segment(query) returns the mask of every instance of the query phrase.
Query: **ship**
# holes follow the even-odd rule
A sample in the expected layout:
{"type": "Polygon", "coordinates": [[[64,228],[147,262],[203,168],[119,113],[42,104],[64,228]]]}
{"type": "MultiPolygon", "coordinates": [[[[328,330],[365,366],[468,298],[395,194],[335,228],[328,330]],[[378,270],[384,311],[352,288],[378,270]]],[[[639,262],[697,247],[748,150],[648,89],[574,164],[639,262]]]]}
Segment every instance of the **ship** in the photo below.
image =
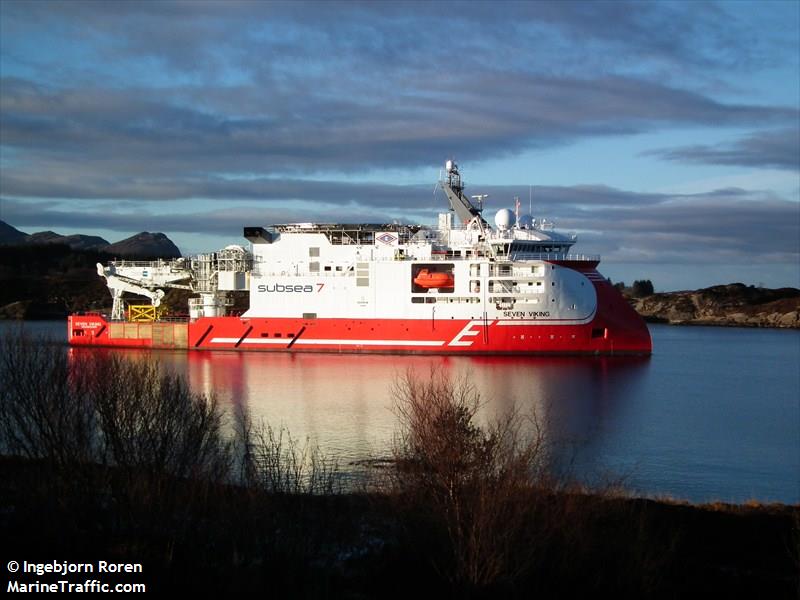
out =
{"type": "Polygon", "coordinates": [[[68,316],[68,342],[74,346],[108,346],[197,350],[498,355],[649,355],[653,348],[646,324],[609,280],[598,272],[599,256],[572,252],[578,236],[558,232],[552,222],[522,214],[518,198],[514,209],[499,209],[491,225],[483,216],[485,195],[467,196],[458,164],[448,159],[437,184],[446,197],[450,208],[438,216],[438,225],[299,223],[243,227],[248,246],[232,245],[216,252],[171,260],[143,261],[117,260],[97,265],[98,275],[105,279],[113,300],[111,314],[83,313],[68,316]],[[163,315],[161,301],[169,288],[188,290],[191,295],[185,316],[163,315]],[[248,310],[234,315],[233,295],[249,296],[248,310]],[[149,298],[149,304],[132,304],[129,295],[149,298]]]}

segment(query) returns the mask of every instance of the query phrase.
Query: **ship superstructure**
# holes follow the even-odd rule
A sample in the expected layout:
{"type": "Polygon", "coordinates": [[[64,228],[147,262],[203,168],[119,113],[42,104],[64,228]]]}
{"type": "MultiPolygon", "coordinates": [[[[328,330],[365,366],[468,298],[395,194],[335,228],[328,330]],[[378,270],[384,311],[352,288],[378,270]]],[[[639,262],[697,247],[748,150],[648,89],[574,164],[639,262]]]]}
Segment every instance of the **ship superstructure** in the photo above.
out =
{"type": "Polygon", "coordinates": [[[652,344],[645,324],[614,287],[596,271],[599,256],[572,253],[577,236],[559,233],[547,222],[539,221],[510,209],[499,210],[491,226],[483,217],[482,196],[468,198],[456,163],[448,161],[440,184],[450,204],[450,211],[439,215],[438,228],[393,224],[337,224],[297,223],[243,229],[251,250],[236,246],[198,257],[153,263],[114,263],[97,269],[106,278],[115,303],[111,320],[99,315],[70,316],[70,343],[213,349],[355,352],[415,352],[493,354],[577,353],[604,354],[650,354],[652,344]],[[186,321],[123,322],[122,292],[136,292],[159,304],[165,287],[183,287],[194,291],[186,321]],[[231,291],[249,290],[249,310],[238,316],[228,315],[231,291]]]}

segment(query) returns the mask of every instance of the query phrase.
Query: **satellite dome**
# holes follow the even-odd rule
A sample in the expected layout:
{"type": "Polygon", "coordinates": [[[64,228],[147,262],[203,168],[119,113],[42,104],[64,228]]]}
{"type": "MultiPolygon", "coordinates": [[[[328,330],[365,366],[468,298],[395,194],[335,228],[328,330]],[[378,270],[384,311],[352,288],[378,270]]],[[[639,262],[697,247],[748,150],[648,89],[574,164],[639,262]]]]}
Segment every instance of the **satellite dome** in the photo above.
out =
{"type": "Polygon", "coordinates": [[[519,224],[520,228],[525,229],[532,229],[534,221],[532,215],[526,214],[519,217],[519,224]]]}
{"type": "Polygon", "coordinates": [[[516,220],[515,217],[514,212],[509,209],[500,209],[495,216],[495,223],[499,230],[504,231],[510,229],[514,225],[516,220]]]}

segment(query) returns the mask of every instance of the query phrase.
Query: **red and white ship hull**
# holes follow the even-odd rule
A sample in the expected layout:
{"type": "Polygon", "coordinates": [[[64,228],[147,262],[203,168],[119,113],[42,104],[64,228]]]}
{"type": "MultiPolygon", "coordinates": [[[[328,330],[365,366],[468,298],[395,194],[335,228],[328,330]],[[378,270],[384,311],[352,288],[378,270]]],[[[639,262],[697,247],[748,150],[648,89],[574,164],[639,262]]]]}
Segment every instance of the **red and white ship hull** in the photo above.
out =
{"type": "Polygon", "coordinates": [[[298,352],[446,354],[490,355],[495,354],[569,354],[612,355],[651,354],[651,339],[645,323],[608,282],[595,281],[599,307],[593,319],[583,324],[560,323],[558,319],[410,319],[278,318],[206,317],[184,322],[134,323],[115,323],[93,314],[70,316],[68,324],[69,343],[76,346],[106,346],[152,348],[183,348],[191,350],[281,351],[298,352]]]}

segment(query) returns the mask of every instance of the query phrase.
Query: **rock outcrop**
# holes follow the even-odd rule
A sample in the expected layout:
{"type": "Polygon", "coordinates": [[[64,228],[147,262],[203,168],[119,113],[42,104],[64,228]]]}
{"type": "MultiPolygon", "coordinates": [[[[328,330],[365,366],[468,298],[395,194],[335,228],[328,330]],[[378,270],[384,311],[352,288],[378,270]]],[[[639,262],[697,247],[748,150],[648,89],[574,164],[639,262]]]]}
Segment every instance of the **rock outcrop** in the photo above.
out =
{"type": "Polygon", "coordinates": [[[695,291],[681,291],[655,294],[641,298],[630,298],[631,305],[648,321],[677,324],[795,328],[800,328],[800,290],[793,288],[767,289],[736,283],[716,286],[695,291]]]}

